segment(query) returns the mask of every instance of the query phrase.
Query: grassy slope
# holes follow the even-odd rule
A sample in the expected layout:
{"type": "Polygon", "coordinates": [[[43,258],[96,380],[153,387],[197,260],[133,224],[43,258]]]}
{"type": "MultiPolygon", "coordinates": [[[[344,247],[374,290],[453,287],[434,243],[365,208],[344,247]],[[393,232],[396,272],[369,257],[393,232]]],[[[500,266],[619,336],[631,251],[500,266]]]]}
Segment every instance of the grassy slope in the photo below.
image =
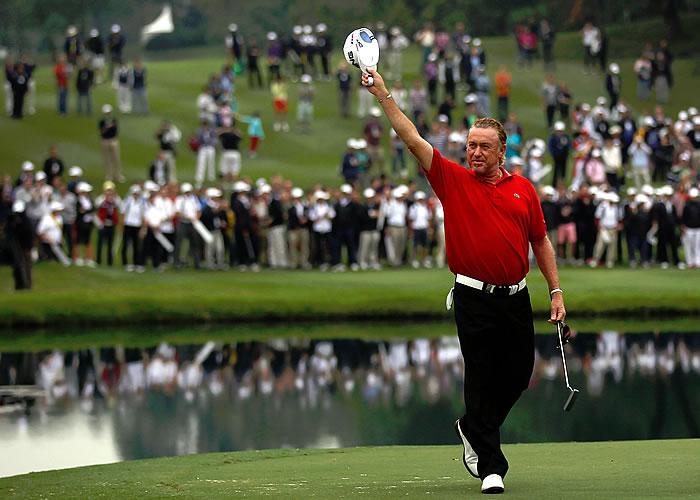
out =
{"type": "MultiPolygon", "coordinates": [[[[445,318],[444,297],[451,283],[451,275],[445,270],[411,270],[334,274],[316,272],[209,273],[189,271],[137,275],[124,273],[121,269],[99,269],[63,268],[53,263],[35,267],[35,290],[30,293],[13,293],[9,278],[0,287],[0,326],[27,324],[41,326],[87,324],[117,324],[125,322],[155,323],[212,320],[255,321],[316,320],[350,318],[354,319],[445,318]]],[[[651,269],[642,271],[624,269],[606,270],[573,269],[561,269],[561,280],[566,293],[567,306],[573,318],[607,314],[624,314],[638,317],[646,314],[697,313],[700,302],[697,272],[651,269]]],[[[548,298],[545,283],[539,272],[535,271],[528,276],[533,306],[540,320],[548,315],[548,298]]]]}
{"type": "MultiPolygon", "coordinates": [[[[390,447],[329,450],[286,450],[212,454],[150,460],[47,472],[0,479],[0,495],[4,498],[32,498],[36,497],[85,498],[111,497],[128,498],[162,497],[213,498],[258,497],[289,498],[346,498],[361,495],[371,498],[432,497],[443,499],[479,494],[479,482],[466,474],[459,457],[461,446],[425,446],[421,447],[390,447]]],[[[658,441],[510,445],[504,448],[512,467],[505,481],[509,498],[581,498],[689,498],[697,494],[700,482],[696,472],[698,440],[658,441]]]]}
{"type": "MultiPolygon", "coordinates": [[[[309,135],[276,133],[272,131],[270,97],[267,91],[249,91],[244,77],[238,80],[238,96],[243,112],[262,110],[268,135],[259,158],[244,161],[243,174],[254,178],[280,173],[307,188],[318,182],[338,184],[337,166],[347,138],[361,134],[361,122],[357,119],[342,120],[336,117],[336,82],[317,83],[316,120],[313,133],[309,135]]],[[[156,150],[153,134],[161,118],[170,117],[182,128],[185,138],[196,128],[195,98],[210,73],[218,71],[224,59],[220,50],[208,48],[169,53],[147,54],[149,73],[149,94],[153,113],[148,117],[121,117],[122,154],[127,176],[132,180],[143,179],[156,150]]],[[[39,114],[18,123],[1,116],[3,158],[0,164],[0,173],[16,174],[22,161],[28,159],[38,163],[43,161],[48,144],[56,142],[66,163],[82,165],[90,182],[99,183],[103,177],[95,117],[87,118],[72,115],[62,119],[55,114],[54,82],[49,68],[45,63],[37,72],[39,114]]],[[[521,119],[527,135],[544,134],[544,119],[540,105],[539,90],[544,76],[539,63],[531,72],[514,69],[515,57],[514,44],[511,37],[501,37],[486,40],[489,57],[489,71],[492,76],[502,62],[515,70],[511,105],[521,119]]],[[[581,71],[579,34],[563,34],[558,37],[557,53],[559,57],[556,77],[568,82],[576,99],[591,101],[604,92],[603,76],[585,75],[581,71]]],[[[612,62],[622,53],[623,94],[637,111],[651,110],[654,102],[639,103],[634,96],[635,83],[632,69],[631,47],[655,38],[660,26],[657,21],[613,29],[610,56],[612,62]]],[[[694,98],[700,75],[693,75],[694,60],[677,60],[675,66],[677,84],[667,110],[673,114],[683,107],[698,104],[694,98]]],[[[194,173],[194,156],[182,142],[177,166],[182,180],[191,179],[194,173]]],[[[413,49],[407,52],[404,61],[405,80],[409,82],[417,76],[418,52],[413,49]]],[[[104,102],[114,102],[115,96],[109,85],[101,85],[95,93],[96,110],[104,102]]],[[[296,88],[290,85],[291,108],[290,119],[294,120],[296,88]]],[[[690,30],[696,16],[686,20],[690,30]]],[[[74,99],[70,104],[73,111],[75,104],[74,99]]]]}

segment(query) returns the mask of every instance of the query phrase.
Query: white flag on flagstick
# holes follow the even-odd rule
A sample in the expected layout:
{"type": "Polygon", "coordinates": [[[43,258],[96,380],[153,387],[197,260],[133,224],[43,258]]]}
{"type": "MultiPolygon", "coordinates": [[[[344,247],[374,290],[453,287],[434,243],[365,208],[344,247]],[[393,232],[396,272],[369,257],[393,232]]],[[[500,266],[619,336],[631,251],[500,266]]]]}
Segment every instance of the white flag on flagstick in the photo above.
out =
{"type": "Polygon", "coordinates": [[[142,29],[141,40],[142,44],[146,44],[153,36],[164,33],[170,33],[174,31],[174,24],[173,24],[171,7],[169,5],[165,5],[160,15],[151,23],[147,25],[142,29]]]}

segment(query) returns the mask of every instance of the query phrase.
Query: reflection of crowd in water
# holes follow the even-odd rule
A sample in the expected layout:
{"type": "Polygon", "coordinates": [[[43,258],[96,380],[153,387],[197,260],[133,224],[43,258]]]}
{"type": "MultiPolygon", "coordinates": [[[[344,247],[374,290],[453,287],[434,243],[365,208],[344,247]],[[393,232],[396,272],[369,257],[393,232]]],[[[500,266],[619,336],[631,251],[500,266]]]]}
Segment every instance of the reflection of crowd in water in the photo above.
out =
{"type": "MultiPolygon", "coordinates": [[[[44,390],[49,405],[72,399],[90,400],[142,394],[147,391],[161,392],[170,396],[180,395],[192,403],[199,397],[228,397],[241,402],[256,397],[263,398],[296,395],[304,407],[319,407],[323,396],[338,394],[347,397],[359,394],[366,403],[404,406],[416,395],[425,402],[434,403],[441,398],[461,394],[462,360],[457,337],[446,336],[441,338],[388,341],[340,340],[316,341],[287,339],[229,344],[209,342],[202,346],[162,344],[148,348],[109,347],[66,352],[56,351],[40,353],[0,353],[0,385],[35,384],[44,390]]],[[[570,371],[575,375],[582,372],[586,380],[585,392],[592,396],[600,396],[607,379],[619,383],[625,374],[645,377],[670,375],[679,369],[683,374],[700,373],[700,337],[692,335],[624,335],[608,330],[597,335],[579,335],[568,354],[570,371]]],[[[536,362],[533,382],[562,379],[561,360],[554,346],[553,336],[539,334],[536,338],[536,362]]]]}

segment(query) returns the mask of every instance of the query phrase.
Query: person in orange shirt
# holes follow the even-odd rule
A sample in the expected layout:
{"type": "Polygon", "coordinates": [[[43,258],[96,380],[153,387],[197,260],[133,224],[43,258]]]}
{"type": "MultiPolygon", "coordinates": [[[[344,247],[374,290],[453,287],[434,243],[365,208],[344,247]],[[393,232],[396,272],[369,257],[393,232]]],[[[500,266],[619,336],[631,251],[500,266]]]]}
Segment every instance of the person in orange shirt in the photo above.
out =
{"type": "Polygon", "coordinates": [[[500,122],[505,122],[508,115],[509,107],[509,95],[511,90],[512,76],[505,65],[501,65],[495,76],[495,83],[498,101],[498,118],[500,122]]]}
{"type": "Polygon", "coordinates": [[[66,57],[62,54],[60,54],[57,59],[57,63],[54,67],[54,73],[56,80],[58,95],[58,102],[57,104],[58,112],[61,116],[65,116],[67,113],[68,85],[70,74],[70,67],[66,62],[66,57]]]}

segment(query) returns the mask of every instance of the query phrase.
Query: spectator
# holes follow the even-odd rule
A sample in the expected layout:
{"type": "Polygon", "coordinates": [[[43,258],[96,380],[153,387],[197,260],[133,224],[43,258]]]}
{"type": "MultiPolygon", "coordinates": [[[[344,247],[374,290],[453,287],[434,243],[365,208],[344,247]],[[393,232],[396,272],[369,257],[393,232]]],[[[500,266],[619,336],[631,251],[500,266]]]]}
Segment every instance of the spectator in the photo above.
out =
{"type": "Polygon", "coordinates": [[[427,205],[425,192],[421,191],[417,191],[414,196],[414,202],[408,211],[408,220],[410,223],[410,227],[413,233],[413,260],[411,264],[413,268],[418,268],[422,265],[427,268],[432,267],[429,256],[428,231],[430,224],[430,211],[427,205]]]}
{"type": "Polygon", "coordinates": [[[239,149],[241,138],[241,132],[233,126],[223,128],[218,131],[218,135],[221,147],[220,168],[220,173],[225,181],[230,182],[238,178],[241,170],[241,155],[239,149]]]}
{"type": "Polygon", "coordinates": [[[582,38],[584,53],[584,72],[587,74],[591,72],[595,65],[595,60],[598,56],[601,49],[601,35],[600,30],[589,21],[585,23],[582,32],[582,38]]]}
{"type": "Polygon", "coordinates": [[[609,106],[610,112],[617,107],[622,88],[622,84],[620,74],[620,66],[616,63],[610,63],[606,78],[606,89],[609,96],[610,105],[609,106]]]}
{"type": "Polygon", "coordinates": [[[156,157],[149,167],[149,171],[148,178],[158,186],[164,186],[168,181],[170,177],[169,169],[169,165],[163,152],[159,151],[156,157]]]}
{"type": "Polygon", "coordinates": [[[619,204],[620,199],[618,195],[614,193],[603,193],[602,200],[595,212],[595,216],[598,227],[598,234],[595,245],[593,259],[590,263],[590,267],[596,267],[602,258],[604,250],[606,253],[606,267],[612,268],[616,262],[618,233],[621,223],[621,214],[619,204]]]}
{"type": "Polygon", "coordinates": [[[76,232],[76,249],[73,262],[76,266],[82,266],[95,267],[91,236],[95,214],[95,206],[90,194],[92,190],[92,186],[85,182],[80,182],[77,187],[78,198],[77,203],[76,232]]]}
{"type": "Polygon", "coordinates": [[[12,205],[11,212],[4,228],[9,247],[14,280],[15,290],[29,290],[32,286],[32,261],[31,252],[34,246],[34,233],[32,224],[25,214],[25,210],[26,204],[20,200],[16,200],[12,205]]]}
{"type": "Polygon", "coordinates": [[[301,76],[301,85],[299,93],[297,112],[297,119],[302,133],[309,133],[311,130],[311,126],[314,116],[314,106],[315,90],[312,83],[312,78],[308,73],[301,76]]]}
{"type": "Polygon", "coordinates": [[[70,68],[66,63],[65,56],[61,54],[58,57],[57,62],[53,70],[57,86],[57,107],[59,115],[64,116],[67,114],[68,98],[68,84],[70,73],[70,68]]]}
{"type": "Polygon", "coordinates": [[[60,202],[54,201],[50,203],[49,212],[42,216],[38,224],[36,231],[38,237],[41,245],[41,255],[44,259],[51,260],[51,259],[59,261],[65,266],[69,266],[70,262],[60,248],[62,236],[62,221],[59,213],[63,210],[63,206],[60,202]]]}
{"type": "Polygon", "coordinates": [[[480,116],[484,117],[488,117],[491,115],[490,110],[490,93],[491,87],[490,80],[486,72],[486,68],[484,65],[480,65],[477,72],[477,75],[474,82],[474,89],[478,100],[477,109],[480,116]]]}
{"type": "Polygon", "coordinates": [[[273,126],[274,131],[280,131],[289,132],[289,125],[287,120],[288,108],[288,91],[286,82],[281,75],[276,75],[270,86],[273,99],[273,108],[275,115],[275,120],[273,126]]]}
{"type": "Polygon", "coordinates": [[[437,91],[438,75],[437,54],[431,53],[428,57],[423,68],[423,73],[424,77],[427,81],[428,87],[428,92],[430,105],[435,106],[437,103],[437,91]]]}
{"type": "Polygon", "coordinates": [[[94,82],[94,73],[85,59],[81,59],[79,63],[79,69],[77,73],[76,83],[77,99],[77,113],[82,115],[83,111],[87,115],[92,115],[92,100],[91,93],[94,82]]]}
{"type": "MultiPolygon", "coordinates": [[[[399,109],[405,112],[408,106],[408,91],[405,89],[401,80],[397,78],[394,82],[390,92],[399,109]]],[[[454,99],[454,95],[452,95],[452,99],[454,99]]]]}
{"type": "Polygon", "coordinates": [[[361,270],[372,269],[377,270],[381,269],[378,253],[382,227],[383,223],[383,216],[381,213],[381,205],[377,194],[371,187],[364,190],[365,203],[361,212],[358,259],[361,270]]]}
{"type": "Polygon", "coordinates": [[[410,108],[414,122],[417,122],[420,115],[426,116],[425,115],[428,109],[428,100],[427,93],[421,81],[419,80],[414,80],[413,86],[409,93],[410,108]]]}
{"type": "Polygon", "coordinates": [[[262,90],[263,86],[262,77],[259,67],[259,61],[260,51],[258,47],[256,39],[250,39],[247,45],[246,51],[248,78],[249,89],[252,89],[256,87],[262,90]]]}
{"type": "Polygon", "coordinates": [[[652,64],[652,76],[653,86],[656,93],[656,98],[657,102],[665,103],[669,101],[670,87],[669,83],[670,77],[670,66],[667,60],[664,52],[657,52],[654,60],[652,64]]]}
{"type": "Polygon", "coordinates": [[[83,47],[81,38],[76,27],[72,25],[67,28],[67,29],[63,47],[65,56],[68,63],[72,66],[76,65],[77,62],[82,53],[83,47]]]}
{"type": "Polygon", "coordinates": [[[620,142],[614,137],[619,136],[621,131],[620,127],[616,125],[611,128],[611,136],[605,139],[603,147],[601,151],[601,157],[605,166],[606,181],[609,187],[618,192],[621,185],[621,181],[620,177],[622,173],[622,156],[620,142]]]}
{"type": "Polygon", "coordinates": [[[255,158],[257,155],[257,151],[260,143],[265,137],[262,120],[259,112],[255,111],[252,116],[241,116],[240,121],[248,124],[249,148],[249,158],[255,158]]]}
{"type": "Polygon", "coordinates": [[[558,87],[557,98],[557,103],[559,110],[560,115],[560,119],[566,124],[570,124],[570,108],[572,100],[572,96],[566,83],[560,80],[558,87]]]}
{"type": "Polygon", "coordinates": [[[77,208],[78,198],[75,192],[69,190],[67,185],[61,183],[58,188],[58,192],[55,196],[55,200],[61,203],[64,208],[60,214],[62,226],[62,240],[65,245],[67,251],[67,255],[73,257],[76,245],[77,229],[76,225],[77,215],[77,208]]]}
{"type": "Polygon", "coordinates": [[[671,198],[675,192],[671,186],[667,185],[657,190],[658,197],[657,202],[653,204],[651,212],[653,232],[655,233],[657,240],[657,248],[656,259],[661,268],[665,269],[669,267],[669,254],[670,252],[671,262],[674,266],[685,265],[680,262],[678,252],[679,241],[677,230],[680,219],[671,198]]]}
{"type": "Polygon", "coordinates": [[[379,119],[381,115],[381,110],[376,106],[371,108],[370,113],[370,118],[366,123],[363,131],[364,137],[367,142],[367,151],[370,158],[371,166],[375,173],[384,173],[384,151],[382,143],[384,128],[379,119]]]}
{"type": "Polygon", "coordinates": [[[136,184],[130,187],[128,196],[122,205],[121,210],[123,218],[123,236],[121,248],[121,256],[122,264],[128,272],[136,271],[140,273],[144,271],[142,256],[142,239],[141,232],[144,222],[144,218],[147,207],[145,201],[142,197],[142,191],[140,186],[136,184]],[[127,258],[129,247],[131,245],[132,259],[130,264],[127,258]]]}
{"type": "Polygon", "coordinates": [[[117,104],[120,112],[126,114],[130,113],[132,109],[132,93],[131,89],[133,84],[132,79],[133,76],[128,67],[125,63],[120,63],[113,75],[113,86],[117,93],[117,104]]]}
{"type": "Polygon", "coordinates": [[[700,269],[700,192],[697,187],[693,187],[688,192],[689,197],[683,209],[681,221],[681,229],[683,233],[683,238],[685,253],[686,264],[688,268],[700,269]]]}
{"type": "Polygon", "coordinates": [[[47,184],[53,186],[55,177],[61,179],[64,171],[64,162],[59,158],[56,145],[52,144],[49,149],[49,156],[44,162],[43,170],[47,177],[47,184]]]}
{"type": "Polygon", "coordinates": [[[276,33],[271,31],[267,33],[268,46],[267,51],[268,73],[268,77],[271,84],[281,76],[280,67],[284,54],[284,48],[276,33]]]}
{"type": "Polygon", "coordinates": [[[99,128],[101,140],[101,146],[105,170],[105,176],[106,180],[121,182],[126,181],[121,171],[120,148],[118,137],[118,124],[116,119],[112,114],[112,106],[106,103],[102,108],[103,116],[99,122],[99,128]]]}
{"type": "Polygon", "coordinates": [[[548,148],[554,162],[554,170],[552,182],[552,187],[557,187],[560,181],[566,181],[567,175],[567,165],[569,156],[572,146],[571,138],[566,133],[566,124],[562,121],[557,121],[554,125],[553,132],[548,141],[548,148]]]}
{"type": "Polygon", "coordinates": [[[334,210],[328,203],[330,197],[326,192],[318,190],[314,194],[315,201],[312,204],[309,211],[309,218],[312,223],[312,229],[313,245],[314,251],[313,264],[319,267],[322,272],[328,270],[330,259],[330,241],[332,226],[332,221],[336,215],[334,210]]]}
{"type": "Polygon", "coordinates": [[[168,120],[163,120],[159,128],[156,133],[156,138],[159,143],[159,150],[165,159],[168,165],[168,171],[169,175],[168,182],[177,182],[176,157],[176,144],[180,141],[182,136],[178,127],[168,120]]]}
{"type": "Polygon", "coordinates": [[[106,181],[103,186],[104,193],[97,207],[96,217],[98,230],[96,254],[96,262],[98,266],[102,264],[103,247],[105,251],[107,266],[113,266],[113,248],[115,232],[115,228],[119,225],[119,211],[117,198],[115,192],[115,184],[111,181],[106,181]]]}
{"type": "Polygon", "coordinates": [[[558,104],[558,96],[559,90],[553,74],[547,74],[543,83],[541,92],[543,107],[545,111],[546,118],[546,122],[548,129],[552,128],[558,104]]]}
{"type": "MultiPolygon", "coordinates": [[[[575,209],[575,201],[570,193],[566,188],[564,182],[560,182],[557,187],[558,193],[558,198],[556,202],[557,211],[554,216],[557,232],[555,241],[557,242],[557,254],[560,259],[568,263],[573,264],[575,260],[575,248],[577,244],[577,229],[575,209]]],[[[547,225],[548,229],[551,226],[547,225]]]]}
{"type": "Polygon", "coordinates": [[[201,187],[204,181],[205,173],[208,173],[207,177],[209,182],[214,182],[216,179],[216,172],[215,161],[217,138],[216,132],[208,121],[202,120],[200,127],[197,132],[197,138],[199,146],[197,153],[197,162],[195,178],[195,184],[197,188],[201,187]]]}
{"type": "Polygon", "coordinates": [[[352,77],[345,62],[341,62],[336,73],[336,77],[338,81],[339,101],[339,106],[340,116],[344,118],[349,118],[350,114],[351,87],[352,83],[352,77]]]}
{"type": "Polygon", "coordinates": [[[108,48],[110,55],[110,75],[114,74],[115,67],[124,63],[123,52],[126,42],[126,37],[122,33],[120,25],[114,24],[111,28],[111,32],[107,42],[108,48]]]}
{"type": "Polygon", "coordinates": [[[340,188],[340,195],[333,208],[334,216],[332,222],[332,259],[331,263],[334,271],[345,271],[345,266],[342,262],[342,249],[345,248],[351,270],[356,271],[359,269],[356,258],[357,252],[356,244],[357,238],[357,226],[360,220],[361,207],[354,198],[354,191],[351,185],[347,184],[343,184],[340,188]]]}
{"type": "Polygon", "coordinates": [[[505,122],[509,113],[509,98],[512,82],[512,76],[505,65],[501,65],[495,76],[495,83],[498,102],[498,121],[505,122]]]}
{"type": "Polygon", "coordinates": [[[249,196],[250,186],[242,181],[237,181],[234,186],[230,204],[235,217],[234,233],[236,258],[240,271],[257,270],[256,255],[253,240],[255,235],[253,231],[253,222],[251,212],[251,202],[249,196]]]}
{"type": "Polygon", "coordinates": [[[633,69],[637,77],[637,99],[644,101],[648,99],[650,95],[652,86],[653,67],[647,51],[645,50],[637,60],[635,61],[633,69]]]}
{"type": "Polygon", "coordinates": [[[347,148],[342,158],[340,168],[341,174],[347,184],[354,184],[358,179],[360,174],[358,161],[356,156],[357,144],[357,139],[350,138],[346,143],[347,148]]]}
{"type": "Polygon", "coordinates": [[[544,67],[544,71],[553,71],[555,68],[555,64],[553,51],[555,35],[555,32],[548,19],[544,18],[540,20],[539,27],[539,36],[542,43],[542,56],[544,67]]]}
{"type": "Polygon", "coordinates": [[[289,267],[289,261],[287,247],[287,218],[286,206],[289,201],[288,193],[284,191],[278,194],[272,194],[270,186],[266,185],[261,190],[263,197],[268,205],[269,224],[267,233],[268,239],[268,260],[269,266],[273,269],[285,269],[289,267]]]}
{"type": "Polygon", "coordinates": [[[90,66],[94,73],[95,77],[95,83],[99,85],[104,81],[104,68],[105,64],[104,53],[104,42],[97,28],[92,28],[89,33],[89,37],[85,45],[87,51],[87,55],[90,66]]]}
{"type": "Polygon", "coordinates": [[[289,246],[289,267],[292,269],[309,269],[309,250],[310,246],[308,208],[303,201],[304,191],[300,188],[292,188],[291,193],[292,201],[287,210],[287,234],[289,246]]]}
{"type": "Polygon", "coordinates": [[[383,209],[386,219],[385,242],[385,247],[387,254],[387,259],[392,267],[397,267],[402,264],[406,248],[407,238],[407,216],[408,208],[405,199],[408,191],[405,187],[399,186],[392,191],[389,199],[385,200],[383,209]]]}
{"type": "Polygon", "coordinates": [[[131,99],[134,111],[139,114],[145,115],[148,114],[147,83],[147,71],[140,58],[135,59],[131,70],[129,79],[131,86],[131,99]]]}
{"type": "Polygon", "coordinates": [[[17,63],[13,72],[9,74],[9,79],[12,92],[12,119],[22,119],[24,111],[24,103],[25,97],[29,90],[29,77],[25,72],[25,68],[23,64],[17,63]]]}
{"type": "Polygon", "coordinates": [[[639,190],[644,185],[650,184],[651,180],[650,173],[650,168],[652,151],[650,147],[645,143],[643,135],[638,133],[634,139],[628,150],[630,158],[630,164],[635,185],[639,190]]]}

